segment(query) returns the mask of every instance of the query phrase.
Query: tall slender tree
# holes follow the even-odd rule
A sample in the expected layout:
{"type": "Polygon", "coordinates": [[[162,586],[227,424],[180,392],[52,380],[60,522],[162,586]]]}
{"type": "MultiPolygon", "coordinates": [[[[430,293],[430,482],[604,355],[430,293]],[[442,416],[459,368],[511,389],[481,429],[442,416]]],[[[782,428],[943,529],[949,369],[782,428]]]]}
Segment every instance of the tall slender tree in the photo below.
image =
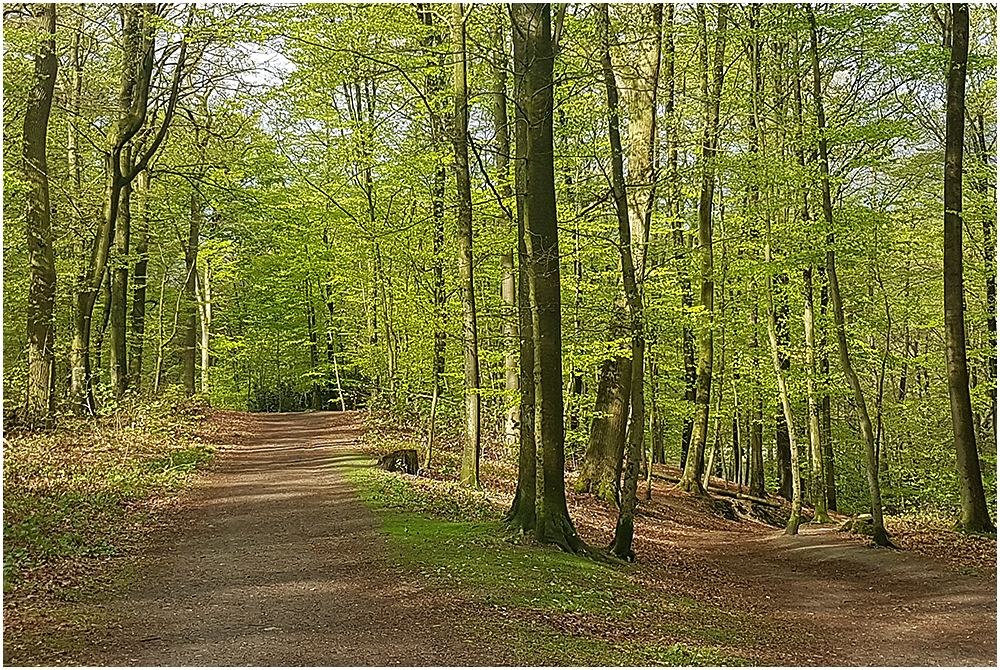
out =
{"type": "Polygon", "coordinates": [[[985,498],[974,429],[969,385],[964,310],[962,184],[965,120],[965,90],[969,35],[969,8],[967,3],[954,3],[951,26],[951,57],[947,83],[946,137],[944,177],[944,303],[946,355],[949,391],[961,504],[959,527],[972,532],[995,532],[985,498]]]}
{"type": "Polygon", "coordinates": [[[514,170],[514,187],[516,202],[517,236],[517,325],[519,345],[518,370],[520,396],[518,432],[518,475],[516,492],[506,518],[507,522],[522,533],[533,531],[536,525],[536,513],[538,458],[536,443],[534,364],[534,338],[532,330],[532,314],[529,290],[529,273],[530,259],[528,255],[526,221],[526,172],[528,123],[527,110],[529,102],[525,80],[525,70],[527,62],[527,35],[515,24],[515,8],[511,9],[514,87],[515,137],[514,170]]]}
{"type": "Polygon", "coordinates": [[[699,23],[703,126],[702,130],[701,183],[698,210],[698,238],[701,260],[701,305],[703,312],[698,341],[696,411],[690,444],[679,488],[699,494],[705,494],[701,481],[704,471],[704,460],[708,431],[713,361],[714,262],[712,245],[713,239],[712,222],[715,185],[715,160],[719,136],[720,103],[725,71],[724,63],[728,9],[728,5],[718,4],[718,16],[715,34],[715,49],[710,89],[709,80],[708,31],[705,6],[700,2],[696,7],[699,23]]]}
{"type": "Polygon", "coordinates": [[[847,340],[843,303],[836,266],[833,229],[834,223],[831,189],[826,120],[822,92],[822,81],[819,64],[818,29],[815,14],[811,6],[806,5],[805,9],[810,29],[810,57],[814,99],[819,133],[818,150],[823,212],[828,231],[827,241],[826,268],[833,311],[839,356],[842,370],[852,391],[858,413],[865,445],[866,473],[874,525],[874,542],[881,546],[892,546],[884,525],[881,495],[875,449],[875,437],[863,390],[858,375],[853,366],[847,340]]]}
{"type": "Polygon", "coordinates": [[[47,158],[47,136],[58,65],[55,49],[56,7],[54,3],[29,5],[39,37],[34,63],[33,85],[30,90],[23,128],[23,167],[27,183],[26,234],[30,269],[27,308],[28,366],[28,389],[25,420],[31,424],[49,422],[54,408],[54,385],[55,363],[54,353],[55,325],[53,315],[57,280],[54,257],[49,190],[49,172],[47,158]]]}
{"type": "Polygon", "coordinates": [[[578,552],[586,548],[573,527],[566,503],[564,474],[565,458],[564,445],[560,278],[558,232],[555,193],[553,142],[553,52],[549,4],[515,4],[511,8],[514,40],[522,40],[523,101],[525,105],[526,135],[524,170],[525,237],[528,256],[528,280],[534,342],[535,419],[537,447],[541,452],[536,499],[536,538],[541,542],[555,544],[567,551],[578,552]]]}
{"type": "Polygon", "coordinates": [[[473,273],[473,214],[467,138],[469,120],[467,78],[466,23],[467,16],[462,3],[453,3],[452,38],[453,42],[455,111],[452,133],[455,154],[458,207],[458,270],[462,311],[462,324],[463,362],[465,378],[465,444],[462,457],[460,479],[464,485],[479,488],[480,438],[480,380],[475,287],[473,273]]]}

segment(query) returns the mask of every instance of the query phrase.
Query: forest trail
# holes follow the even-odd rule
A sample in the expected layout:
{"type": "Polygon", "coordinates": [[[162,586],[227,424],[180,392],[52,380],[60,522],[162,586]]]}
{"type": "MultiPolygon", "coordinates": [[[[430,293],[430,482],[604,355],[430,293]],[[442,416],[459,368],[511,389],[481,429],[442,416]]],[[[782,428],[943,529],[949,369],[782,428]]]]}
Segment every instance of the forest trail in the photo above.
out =
{"type": "Polygon", "coordinates": [[[673,582],[676,592],[689,591],[691,595],[724,608],[743,609],[765,615],[775,639],[788,638],[788,645],[778,645],[768,662],[777,665],[918,666],[995,666],[997,662],[997,604],[996,575],[965,574],[910,552],[868,546],[853,541],[829,525],[806,525],[794,536],[785,536],[780,529],[753,532],[697,532],[688,547],[679,553],[686,586],[673,582]]]}
{"type": "Polygon", "coordinates": [[[360,434],[359,415],[352,412],[254,415],[260,429],[254,439],[222,450],[215,469],[195,485],[170,527],[159,535],[142,565],[140,582],[123,602],[110,604],[121,616],[123,628],[102,644],[94,664],[130,666],[333,666],[490,665],[510,663],[503,653],[463,642],[461,630],[478,616],[467,602],[413,579],[387,562],[385,542],[376,534],[377,521],[339,473],[336,461],[355,457],[351,451],[360,434]]]}
{"type": "MultiPolygon", "coordinates": [[[[336,467],[357,457],[361,415],[354,413],[255,414],[256,437],[222,448],[216,466],[194,486],[142,560],[139,584],[121,601],[108,604],[123,626],[93,646],[93,665],[148,666],[341,666],[514,665],[519,662],[510,650],[482,644],[474,630],[484,630],[490,607],[391,565],[375,519],[336,467]]],[[[996,574],[964,574],[948,565],[905,551],[871,548],[826,526],[804,525],[798,537],[755,523],[729,521],[705,511],[703,503],[659,480],[637,526],[637,581],[647,586],[650,600],[681,595],[736,615],[751,626],[752,649],[738,644],[725,651],[776,666],[906,665],[996,666],[996,574]]],[[[590,497],[571,495],[571,510],[582,537],[596,547],[604,543],[614,518],[590,497]]],[[[550,611],[546,619],[555,624],[561,616],[550,611]]]]}
{"type": "MultiPolygon", "coordinates": [[[[802,524],[798,535],[786,536],[781,529],[746,521],[734,522],[707,511],[705,505],[689,494],[677,490],[672,482],[654,480],[652,501],[643,503],[644,513],[637,524],[635,549],[643,567],[642,581],[655,591],[686,596],[728,611],[750,613],[761,644],[762,664],[780,666],[997,666],[997,586],[995,570],[961,569],[915,552],[869,546],[861,536],[836,532],[834,524],[802,524]]],[[[575,495],[577,509],[573,511],[583,538],[596,544],[595,528],[613,528],[614,516],[575,495]]]]}

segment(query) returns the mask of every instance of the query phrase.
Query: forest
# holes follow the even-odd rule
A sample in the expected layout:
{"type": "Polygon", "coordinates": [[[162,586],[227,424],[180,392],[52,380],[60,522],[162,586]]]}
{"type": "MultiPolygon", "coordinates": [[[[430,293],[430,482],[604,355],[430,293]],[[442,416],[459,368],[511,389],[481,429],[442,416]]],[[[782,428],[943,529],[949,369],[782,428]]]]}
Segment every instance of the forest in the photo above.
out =
{"type": "Polygon", "coordinates": [[[263,412],[368,409],[419,427],[421,468],[433,468],[440,439],[456,435],[463,455],[452,476],[476,490],[483,458],[516,462],[518,482],[509,523],[572,552],[582,550],[566,508],[565,472],[578,472],[574,491],[591,493],[619,508],[613,554],[630,557],[635,506],[656,464],[680,466],[679,488],[702,495],[712,475],[756,498],[775,492],[793,505],[787,532],[833,511],[872,514],[876,544],[891,544],[882,515],[934,508],[968,531],[993,533],[996,514],[996,6],[960,4],[300,4],[9,4],[4,5],[3,426],[45,430],[76,417],[108,416],[153,399],[193,396],[216,408],[263,412]]]}
{"type": "Polygon", "coordinates": [[[3,3],[3,377],[4,663],[19,665],[327,666],[990,665],[996,661],[997,378],[996,4],[858,3],[385,3],[3,3]]]}

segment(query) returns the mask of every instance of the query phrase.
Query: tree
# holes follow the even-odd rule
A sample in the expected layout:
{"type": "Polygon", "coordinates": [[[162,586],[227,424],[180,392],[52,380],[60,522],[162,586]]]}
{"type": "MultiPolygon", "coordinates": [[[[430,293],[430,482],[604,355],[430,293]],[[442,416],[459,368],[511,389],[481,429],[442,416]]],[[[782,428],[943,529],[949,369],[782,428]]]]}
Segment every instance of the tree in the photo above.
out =
{"type": "MultiPolygon", "coordinates": [[[[90,409],[94,409],[90,386],[90,346],[92,314],[111,254],[113,244],[116,252],[113,282],[109,287],[110,304],[106,306],[112,325],[111,379],[116,395],[121,395],[127,387],[126,318],[128,266],[125,259],[128,253],[130,235],[128,214],[118,223],[122,209],[128,210],[130,185],[140,172],[145,169],[165,138],[176,107],[187,54],[187,41],[183,36],[177,44],[168,45],[163,54],[164,62],[175,49],[177,54],[165,109],[159,128],[147,145],[136,151],[129,143],[144,128],[149,110],[151,85],[154,72],[154,44],[156,8],[152,5],[136,5],[121,6],[122,36],[122,62],[116,119],[110,131],[105,153],[105,183],[102,219],[92,246],[90,262],[79,279],[74,297],[75,322],[72,356],[72,395],[79,408],[85,402],[90,409]]],[[[193,6],[188,15],[188,28],[193,16],[193,6]]]]}
{"type": "Polygon", "coordinates": [[[944,305],[948,382],[961,504],[961,516],[957,526],[972,532],[995,532],[985,499],[973,423],[966,346],[965,318],[964,314],[962,182],[965,120],[965,85],[968,54],[969,28],[969,8],[967,3],[955,3],[952,21],[951,60],[948,73],[945,163],[944,174],[944,305]]]}
{"type": "Polygon", "coordinates": [[[657,32],[644,64],[634,81],[643,83],[632,88],[641,101],[632,109],[630,167],[630,176],[638,188],[633,192],[631,202],[626,191],[622,145],[619,124],[619,96],[611,59],[610,22],[606,3],[598,15],[598,29],[602,42],[601,60],[608,103],[608,121],[612,160],[612,189],[618,226],[618,244],[631,338],[631,375],[629,390],[632,413],[630,419],[625,466],[624,490],[611,551],[621,558],[633,559],[634,516],[637,503],[637,486],[645,424],[644,402],[643,398],[645,341],[642,298],[636,274],[641,276],[653,190],[653,149],[655,133],[655,93],[658,76],[660,48],[658,29],[663,16],[658,7],[654,11],[654,22],[657,32]]]}
{"type": "Polygon", "coordinates": [[[874,527],[873,541],[880,546],[890,546],[891,542],[885,530],[878,470],[875,451],[875,437],[863,390],[851,359],[845,327],[844,309],[836,266],[833,233],[833,209],[830,184],[829,158],[826,135],[826,123],[821,84],[818,50],[818,30],[814,11],[807,4],[806,12],[810,28],[810,55],[813,78],[813,91],[819,134],[818,148],[823,212],[828,229],[826,264],[830,295],[833,308],[839,356],[842,370],[853,393],[865,442],[866,475],[871,502],[874,527]]]}
{"type": "Polygon", "coordinates": [[[704,471],[704,456],[708,434],[709,404],[711,392],[713,357],[714,270],[712,247],[712,213],[715,183],[715,170],[714,161],[718,145],[720,105],[725,72],[725,40],[728,6],[719,4],[711,91],[709,86],[708,31],[704,4],[697,4],[700,30],[701,89],[703,100],[703,120],[701,164],[701,184],[698,211],[698,237],[701,259],[701,293],[702,323],[698,338],[698,348],[696,398],[696,413],[689,447],[679,488],[702,495],[704,491],[701,482],[704,471]]]}
{"type": "Polygon", "coordinates": [[[465,444],[462,460],[460,481],[467,486],[479,488],[480,432],[480,382],[478,340],[476,316],[475,289],[473,274],[473,213],[467,140],[469,114],[467,89],[465,27],[467,17],[460,2],[453,5],[452,33],[454,64],[455,109],[453,135],[456,164],[456,180],[458,200],[458,269],[462,310],[463,336],[463,363],[465,378],[465,405],[466,411],[465,444]]]}
{"type": "Polygon", "coordinates": [[[516,65],[523,73],[523,96],[526,131],[524,170],[525,239],[528,258],[528,279],[534,346],[535,434],[541,458],[536,496],[536,537],[541,542],[555,544],[566,551],[577,552],[586,548],[574,529],[566,506],[564,472],[565,457],[564,450],[560,279],[552,136],[553,110],[552,84],[553,58],[549,4],[531,5],[516,3],[511,8],[514,43],[521,41],[521,62],[516,65]]]}
{"type": "Polygon", "coordinates": [[[511,9],[514,87],[515,123],[515,151],[514,158],[518,262],[516,287],[517,293],[518,371],[520,398],[518,413],[518,468],[516,492],[505,521],[522,533],[533,531],[536,526],[536,513],[538,457],[536,442],[534,364],[534,338],[532,330],[532,314],[529,287],[530,259],[528,255],[526,221],[527,213],[526,178],[528,120],[526,111],[530,102],[525,81],[525,69],[527,61],[526,34],[520,32],[514,24],[514,8],[511,9]]]}
{"type": "Polygon", "coordinates": [[[30,270],[27,305],[28,383],[25,419],[30,424],[48,422],[54,409],[55,339],[53,313],[56,289],[56,271],[54,257],[49,190],[49,172],[47,158],[47,136],[58,64],[55,48],[56,6],[53,2],[29,6],[40,37],[34,61],[34,75],[24,119],[23,136],[23,169],[28,185],[26,215],[26,232],[30,270]]]}

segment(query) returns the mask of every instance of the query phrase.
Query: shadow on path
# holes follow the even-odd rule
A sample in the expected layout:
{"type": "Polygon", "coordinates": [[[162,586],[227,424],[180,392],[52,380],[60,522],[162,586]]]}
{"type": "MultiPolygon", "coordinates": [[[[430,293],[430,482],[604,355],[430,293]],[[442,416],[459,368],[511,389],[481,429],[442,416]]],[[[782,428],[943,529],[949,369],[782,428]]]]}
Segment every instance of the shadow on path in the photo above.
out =
{"type": "Polygon", "coordinates": [[[469,604],[448,593],[430,588],[386,562],[386,546],[375,530],[377,522],[337,470],[341,465],[364,461],[350,452],[360,435],[358,419],[354,413],[258,414],[260,429],[255,440],[221,451],[216,468],[193,489],[172,527],[160,534],[146,560],[140,582],[125,601],[110,605],[122,615],[125,628],[107,646],[99,663],[113,665],[166,666],[273,666],[506,665],[513,659],[464,641],[457,624],[476,617],[469,604]]]}

